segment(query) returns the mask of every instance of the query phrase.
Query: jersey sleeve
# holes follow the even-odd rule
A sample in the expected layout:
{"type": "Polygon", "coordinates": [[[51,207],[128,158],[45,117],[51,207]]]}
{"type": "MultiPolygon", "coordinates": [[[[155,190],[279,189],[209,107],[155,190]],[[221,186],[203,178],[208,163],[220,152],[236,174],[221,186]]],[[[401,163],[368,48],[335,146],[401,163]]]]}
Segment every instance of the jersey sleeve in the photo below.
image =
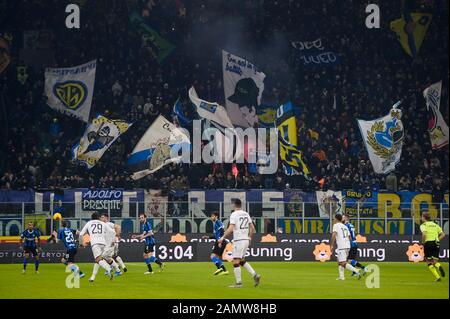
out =
{"type": "Polygon", "coordinates": [[[426,229],[425,224],[421,224],[423,225],[420,225],[420,231],[423,233],[425,230],[426,229]]]}
{"type": "Polygon", "coordinates": [[[39,240],[41,235],[40,231],[36,229],[35,231],[36,235],[36,236],[39,240]]]}
{"type": "Polygon", "coordinates": [[[438,225],[438,235],[443,232],[441,227],[438,225]]]}
{"type": "Polygon", "coordinates": [[[58,230],[57,239],[59,240],[63,240],[63,230],[61,229],[58,230]]]}
{"type": "Polygon", "coordinates": [[[24,232],[22,232],[20,238],[21,236],[21,240],[22,239],[25,237],[24,232]]]}
{"type": "Polygon", "coordinates": [[[338,224],[334,224],[333,227],[332,231],[337,233],[338,231],[338,224]]]}
{"type": "Polygon", "coordinates": [[[80,231],[79,236],[81,237],[87,233],[88,224],[90,223],[86,223],[82,230],[80,231]]]}
{"type": "Polygon", "coordinates": [[[237,223],[237,221],[236,214],[232,213],[230,217],[230,224],[236,225],[237,223]]]}

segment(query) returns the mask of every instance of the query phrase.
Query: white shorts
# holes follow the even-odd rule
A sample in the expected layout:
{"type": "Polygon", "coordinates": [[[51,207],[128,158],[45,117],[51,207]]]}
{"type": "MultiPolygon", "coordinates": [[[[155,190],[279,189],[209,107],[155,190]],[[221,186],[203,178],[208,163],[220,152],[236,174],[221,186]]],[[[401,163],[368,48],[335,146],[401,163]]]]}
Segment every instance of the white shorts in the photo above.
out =
{"type": "Polygon", "coordinates": [[[93,244],[95,245],[91,246],[92,252],[95,259],[103,254],[105,247],[105,245],[101,244],[93,244]]]}
{"type": "Polygon", "coordinates": [[[116,247],[112,246],[108,246],[110,247],[105,247],[104,251],[103,252],[102,257],[106,259],[111,259],[113,257],[114,253],[114,248],[116,247]]]}
{"type": "Polygon", "coordinates": [[[338,262],[346,262],[348,258],[349,249],[338,249],[337,252],[337,256],[338,262]]]}
{"type": "Polygon", "coordinates": [[[234,258],[238,258],[242,259],[245,257],[249,244],[249,240],[242,240],[234,242],[233,241],[233,246],[232,257],[234,258]]]}

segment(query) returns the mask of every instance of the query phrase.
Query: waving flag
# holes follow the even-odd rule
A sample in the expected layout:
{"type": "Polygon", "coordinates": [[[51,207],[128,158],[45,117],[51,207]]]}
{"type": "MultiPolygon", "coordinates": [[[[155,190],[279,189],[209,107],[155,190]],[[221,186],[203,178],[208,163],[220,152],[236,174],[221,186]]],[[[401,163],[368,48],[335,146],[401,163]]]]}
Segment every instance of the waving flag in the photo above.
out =
{"type": "Polygon", "coordinates": [[[405,12],[403,17],[399,19],[395,20],[391,22],[391,30],[395,32],[400,43],[405,52],[412,57],[416,56],[422,44],[429,26],[432,18],[432,14],[424,13],[415,13],[405,12]]]}
{"type": "Polygon", "coordinates": [[[191,101],[196,107],[198,113],[201,117],[211,121],[220,126],[226,128],[232,128],[234,127],[231,121],[225,108],[222,106],[214,102],[208,102],[199,98],[194,87],[191,87],[189,91],[189,96],[191,101]]]}
{"type": "Polygon", "coordinates": [[[180,126],[187,128],[192,122],[192,119],[188,119],[184,114],[183,112],[183,108],[180,97],[178,98],[174,104],[172,113],[176,119],[180,126]]]}
{"type": "Polygon", "coordinates": [[[279,144],[279,152],[285,174],[289,176],[303,174],[308,180],[310,172],[303,158],[302,152],[297,145],[297,130],[295,116],[295,109],[291,102],[287,102],[279,107],[276,114],[277,117],[275,123],[277,128],[279,144]]]}
{"type": "Polygon", "coordinates": [[[430,86],[423,91],[423,95],[426,101],[427,109],[430,110],[431,108],[431,117],[428,123],[428,129],[433,149],[439,149],[447,145],[449,141],[449,130],[448,126],[445,122],[441,113],[439,109],[440,105],[441,92],[442,86],[442,81],[441,81],[430,86]]]}
{"type": "Polygon", "coordinates": [[[96,69],[96,59],[85,64],[68,68],[47,68],[45,72],[45,94],[48,98],[47,103],[51,108],[73,116],[85,122],[89,122],[89,118],[93,94],[94,88],[96,69]]]}
{"type": "Polygon", "coordinates": [[[225,51],[222,51],[222,60],[224,91],[227,111],[233,124],[242,127],[253,127],[258,121],[257,112],[258,108],[261,103],[261,99],[264,88],[264,84],[265,74],[258,69],[254,64],[249,61],[225,51]]]}
{"type": "Polygon", "coordinates": [[[106,151],[121,134],[125,133],[132,124],[121,120],[113,120],[109,119],[104,116],[98,115],[87,127],[85,132],[79,143],[78,143],[73,147],[72,152],[73,160],[83,163],[89,169],[96,165],[97,163],[106,151]]]}
{"type": "Polygon", "coordinates": [[[404,130],[401,118],[402,112],[396,107],[402,102],[400,101],[394,105],[388,115],[372,121],[357,120],[365,145],[367,151],[375,173],[380,174],[386,174],[394,170],[397,163],[400,161],[403,141],[404,137],[404,130]]]}
{"type": "Polygon", "coordinates": [[[141,178],[158,170],[167,164],[180,161],[182,157],[179,153],[180,151],[190,147],[190,141],[188,135],[181,129],[177,127],[161,115],[159,115],[139,141],[132,152],[128,161],[128,165],[133,173],[132,179],[136,180],[141,178]]]}

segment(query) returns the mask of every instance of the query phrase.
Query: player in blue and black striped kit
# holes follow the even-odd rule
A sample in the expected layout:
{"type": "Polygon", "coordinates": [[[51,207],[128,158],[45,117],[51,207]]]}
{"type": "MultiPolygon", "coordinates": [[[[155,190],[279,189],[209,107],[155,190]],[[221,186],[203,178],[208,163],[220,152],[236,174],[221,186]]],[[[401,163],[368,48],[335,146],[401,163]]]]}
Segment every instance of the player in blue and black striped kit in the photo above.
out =
{"type": "MultiPolygon", "coordinates": [[[[366,268],[356,260],[358,253],[358,245],[356,239],[356,234],[354,225],[350,223],[350,218],[348,214],[345,214],[343,220],[344,224],[348,229],[350,234],[351,240],[351,247],[348,255],[348,259],[353,267],[357,267],[362,269],[362,274],[364,274],[366,270],[366,268]]],[[[356,276],[356,273],[353,273],[352,276],[356,276]]]]}
{"type": "Polygon", "coordinates": [[[146,275],[153,274],[152,265],[151,267],[151,262],[155,262],[159,267],[161,272],[165,266],[159,259],[155,257],[155,240],[154,235],[151,224],[147,219],[146,215],[143,213],[139,213],[139,219],[142,224],[142,235],[138,236],[133,235],[132,238],[138,238],[141,240],[145,240],[145,247],[143,257],[148,269],[144,274],[146,275]]]}
{"type": "Polygon", "coordinates": [[[42,252],[40,238],[41,235],[39,230],[34,228],[34,224],[32,222],[28,222],[28,227],[21,235],[20,244],[23,249],[24,253],[23,268],[22,273],[25,274],[27,265],[27,259],[30,255],[30,252],[35,258],[35,271],[38,275],[39,263],[39,253],[42,252]]]}
{"type": "Polygon", "coordinates": [[[85,275],[79,268],[75,263],[75,256],[77,253],[78,243],[75,237],[77,235],[77,231],[68,227],[67,226],[67,222],[63,219],[61,223],[62,228],[58,230],[58,234],[54,234],[57,241],[63,241],[65,248],[67,249],[66,254],[61,261],[64,265],[68,266],[71,271],[79,274],[80,278],[83,278],[85,275]]]}
{"type": "Polygon", "coordinates": [[[223,264],[222,257],[224,251],[228,242],[228,239],[222,243],[217,242],[223,235],[225,231],[224,226],[222,222],[219,218],[219,213],[213,212],[211,215],[211,219],[213,222],[213,230],[214,234],[211,236],[203,236],[203,239],[216,239],[211,255],[211,259],[214,264],[218,269],[212,275],[228,275],[228,272],[223,264]]]}

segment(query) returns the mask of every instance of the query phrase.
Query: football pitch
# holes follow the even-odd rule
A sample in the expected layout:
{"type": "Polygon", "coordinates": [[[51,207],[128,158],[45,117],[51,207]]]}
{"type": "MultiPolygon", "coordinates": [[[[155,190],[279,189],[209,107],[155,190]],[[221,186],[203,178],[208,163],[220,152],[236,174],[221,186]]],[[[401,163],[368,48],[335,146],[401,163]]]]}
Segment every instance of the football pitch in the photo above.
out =
{"type": "MultiPolygon", "coordinates": [[[[253,267],[262,277],[260,286],[254,288],[252,279],[245,269],[241,269],[244,287],[239,289],[228,288],[234,281],[233,269],[229,263],[226,264],[230,275],[213,276],[214,265],[205,262],[167,263],[163,272],[155,271],[154,275],[144,275],[147,266],[143,263],[127,263],[128,272],[111,280],[100,270],[94,283],[89,283],[88,278],[91,274],[93,264],[79,264],[80,268],[86,273],[86,277],[80,279],[80,288],[66,288],[66,278],[69,274],[64,272],[65,268],[62,264],[40,264],[40,274],[34,273],[34,264],[29,263],[26,274],[21,273],[22,265],[18,264],[0,265],[0,299],[59,298],[67,299],[78,298],[86,299],[107,298],[206,299],[213,298],[244,299],[261,298],[312,299],[335,298],[340,299],[413,298],[449,299],[449,281],[447,276],[440,282],[433,282],[434,278],[424,263],[374,263],[379,266],[380,288],[366,288],[366,278],[357,279],[351,276],[346,269],[346,281],[337,281],[338,272],[336,263],[302,262],[252,262],[253,267]]],[[[441,263],[448,275],[448,263],[441,263]]]]}

